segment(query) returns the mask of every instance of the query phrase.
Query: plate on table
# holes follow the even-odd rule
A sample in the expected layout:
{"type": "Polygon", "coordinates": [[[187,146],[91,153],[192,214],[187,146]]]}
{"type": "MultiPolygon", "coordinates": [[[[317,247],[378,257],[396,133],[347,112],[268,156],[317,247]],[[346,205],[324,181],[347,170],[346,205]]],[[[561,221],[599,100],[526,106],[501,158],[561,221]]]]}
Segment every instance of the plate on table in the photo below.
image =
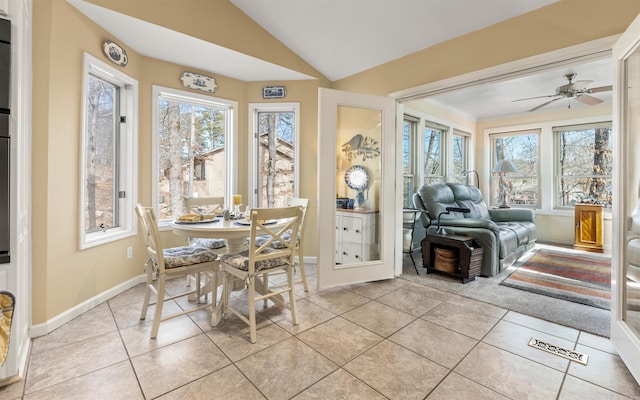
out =
{"type": "MultiPolygon", "coordinates": [[[[233,222],[235,223],[233,224],[244,226],[251,226],[251,224],[250,220],[237,220],[233,222]]],[[[263,225],[267,225],[274,224],[278,221],[275,220],[270,220],[263,223],[263,225]]]]}
{"type": "Polygon", "coordinates": [[[181,221],[177,219],[174,222],[177,224],[199,224],[215,222],[220,220],[220,217],[217,217],[213,218],[209,218],[201,220],[195,221],[181,221]]]}

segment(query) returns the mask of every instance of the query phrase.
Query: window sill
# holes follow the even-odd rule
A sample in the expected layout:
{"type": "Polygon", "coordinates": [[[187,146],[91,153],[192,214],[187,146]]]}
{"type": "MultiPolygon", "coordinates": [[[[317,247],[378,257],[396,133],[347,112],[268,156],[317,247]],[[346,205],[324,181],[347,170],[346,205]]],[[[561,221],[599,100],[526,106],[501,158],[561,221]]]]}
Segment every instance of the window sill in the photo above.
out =
{"type": "Polygon", "coordinates": [[[138,233],[134,230],[119,230],[111,232],[96,232],[88,234],[81,239],[80,250],[84,250],[90,248],[106,244],[133,236],[134,236],[138,233]]]}

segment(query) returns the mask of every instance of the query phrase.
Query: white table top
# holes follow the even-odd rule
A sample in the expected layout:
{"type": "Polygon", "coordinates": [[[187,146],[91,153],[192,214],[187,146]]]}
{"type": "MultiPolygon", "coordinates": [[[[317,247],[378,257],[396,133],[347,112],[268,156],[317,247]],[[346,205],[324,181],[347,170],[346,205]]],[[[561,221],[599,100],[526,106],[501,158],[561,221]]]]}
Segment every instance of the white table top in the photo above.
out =
{"type": "MultiPolygon", "coordinates": [[[[236,220],[225,220],[221,217],[214,222],[194,223],[181,223],[174,221],[169,224],[175,234],[186,237],[211,238],[234,239],[241,238],[245,238],[250,235],[251,225],[238,225],[236,220]]],[[[278,221],[270,226],[277,227],[286,221],[278,221]]]]}

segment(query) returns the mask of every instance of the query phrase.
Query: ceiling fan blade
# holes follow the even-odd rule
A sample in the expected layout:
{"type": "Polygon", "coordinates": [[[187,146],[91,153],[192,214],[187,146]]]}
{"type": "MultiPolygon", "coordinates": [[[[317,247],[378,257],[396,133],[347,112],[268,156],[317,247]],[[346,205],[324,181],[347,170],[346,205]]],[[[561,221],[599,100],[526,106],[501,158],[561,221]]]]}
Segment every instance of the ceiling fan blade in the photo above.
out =
{"type": "Polygon", "coordinates": [[[544,103],[537,106],[529,110],[528,111],[528,112],[532,112],[537,110],[551,103],[561,99],[565,97],[563,96],[564,97],[560,97],[556,98],[544,103]]]}
{"type": "Polygon", "coordinates": [[[560,96],[562,95],[552,94],[554,95],[539,96],[527,98],[524,98],[511,101],[513,102],[517,102],[527,100],[543,98],[548,98],[553,97],[560,96]]]}
{"type": "Polygon", "coordinates": [[[612,89],[612,85],[607,85],[609,86],[603,86],[589,89],[588,92],[589,93],[596,93],[600,92],[611,91],[612,89]]]}
{"type": "Polygon", "coordinates": [[[584,94],[577,97],[576,96],[576,100],[584,104],[590,105],[595,105],[603,102],[604,101],[595,97],[584,94]]]}

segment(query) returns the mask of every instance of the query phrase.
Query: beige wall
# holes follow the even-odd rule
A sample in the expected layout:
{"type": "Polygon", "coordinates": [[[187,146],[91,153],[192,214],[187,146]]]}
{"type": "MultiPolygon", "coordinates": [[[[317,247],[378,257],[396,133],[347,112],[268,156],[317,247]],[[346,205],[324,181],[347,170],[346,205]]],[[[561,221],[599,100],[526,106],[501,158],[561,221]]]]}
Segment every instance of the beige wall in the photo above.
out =
{"type": "MultiPolygon", "coordinates": [[[[127,50],[130,62],[121,70],[139,81],[138,162],[138,201],[151,204],[152,84],[185,90],[179,80],[186,67],[142,56],[98,26],[63,0],[36,0],[34,4],[33,105],[33,222],[33,325],[42,324],[81,303],[142,273],[145,260],[142,238],[138,236],[79,251],[79,162],[81,151],[81,85],[83,52],[87,52],[109,63],[101,50],[105,39],[115,40],[127,50]],[[126,259],[126,248],[133,246],[133,259],[126,259]]],[[[284,84],[287,88],[286,102],[300,102],[301,124],[301,182],[300,195],[311,199],[311,207],[306,231],[309,235],[309,243],[316,243],[315,196],[317,161],[317,80],[288,82],[246,82],[214,74],[218,87],[213,96],[238,101],[238,132],[240,149],[248,149],[248,102],[263,102],[261,91],[263,85],[284,84]]],[[[247,151],[238,151],[239,192],[247,197],[247,151]]],[[[168,232],[164,236],[167,245],[176,245],[184,242],[168,232]]],[[[185,13],[181,23],[187,25],[193,13],[185,13]]],[[[315,246],[307,246],[307,254],[315,255],[315,246]]],[[[206,74],[211,72],[194,70],[206,74]]]]}
{"type": "MultiPolygon", "coordinates": [[[[306,233],[311,235],[309,243],[314,243],[317,176],[317,86],[325,86],[358,92],[386,95],[396,91],[622,32],[640,10],[640,2],[636,0],[565,0],[523,16],[450,41],[334,83],[330,82],[226,1],[166,0],[90,0],[95,4],[107,6],[114,9],[316,77],[317,81],[287,82],[287,101],[299,101],[301,105],[301,196],[310,198],[312,207],[306,233]]],[[[81,86],[82,52],[87,52],[106,61],[100,46],[107,37],[116,40],[63,0],[34,0],[33,41],[33,222],[33,324],[43,323],[140,273],[144,261],[141,238],[134,237],[83,251],[78,251],[79,165],[81,129],[81,86]],[[134,259],[126,259],[127,246],[134,246],[134,259]]],[[[140,81],[139,160],[139,198],[143,203],[151,200],[151,84],[177,87],[183,67],[140,56],[121,42],[129,54],[129,62],[124,71],[140,81]]],[[[236,100],[239,104],[240,149],[247,144],[247,103],[262,101],[259,90],[264,82],[246,83],[213,74],[220,84],[215,96],[236,100]]],[[[240,154],[240,189],[246,197],[246,155],[240,154]]]]}

